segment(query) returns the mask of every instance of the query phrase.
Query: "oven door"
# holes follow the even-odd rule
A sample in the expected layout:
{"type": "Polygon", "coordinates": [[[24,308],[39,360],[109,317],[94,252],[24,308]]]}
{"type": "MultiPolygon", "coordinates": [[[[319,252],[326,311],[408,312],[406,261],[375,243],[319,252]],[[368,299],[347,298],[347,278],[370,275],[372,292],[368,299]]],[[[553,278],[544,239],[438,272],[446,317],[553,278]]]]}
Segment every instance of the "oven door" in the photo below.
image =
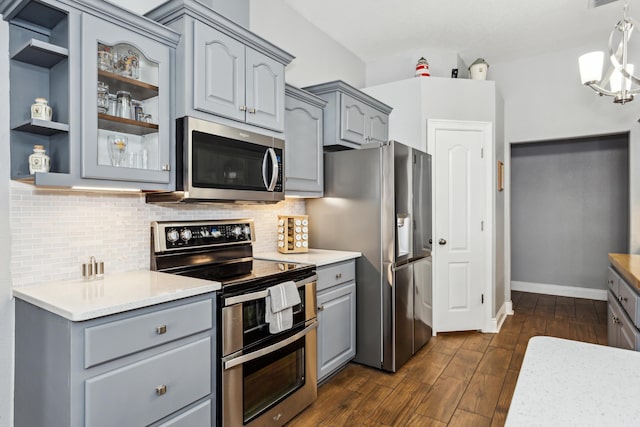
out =
{"type": "Polygon", "coordinates": [[[222,359],[222,425],[227,426],[275,427],[281,426],[299,413],[317,398],[316,351],[316,336],[317,320],[314,319],[298,329],[290,331],[286,336],[278,335],[262,346],[246,354],[230,356],[222,359]]]}
{"type": "MultiPolygon", "coordinates": [[[[252,347],[259,345],[275,336],[269,332],[269,326],[265,319],[265,299],[268,291],[264,290],[230,296],[223,295],[220,299],[221,306],[221,329],[222,333],[221,354],[224,357],[244,349],[246,353],[252,351],[252,347]]],[[[293,328],[298,327],[317,317],[316,290],[317,274],[295,282],[299,292],[301,303],[293,307],[293,328]]]]}

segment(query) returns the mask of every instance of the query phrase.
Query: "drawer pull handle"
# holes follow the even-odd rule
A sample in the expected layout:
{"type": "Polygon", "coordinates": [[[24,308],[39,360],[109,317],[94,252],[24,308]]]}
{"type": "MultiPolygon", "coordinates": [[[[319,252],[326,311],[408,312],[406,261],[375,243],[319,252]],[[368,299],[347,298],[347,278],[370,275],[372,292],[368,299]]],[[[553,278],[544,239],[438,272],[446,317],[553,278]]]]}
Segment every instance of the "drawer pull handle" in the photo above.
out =
{"type": "Polygon", "coordinates": [[[335,275],[336,279],[339,279],[343,276],[341,275],[343,274],[339,273],[335,275]]]}
{"type": "Polygon", "coordinates": [[[324,307],[325,306],[321,305],[317,307],[317,310],[320,311],[324,311],[324,307]]]}
{"type": "Polygon", "coordinates": [[[165,385],[161,385],[156,387],[156,395],[161,396],[165,394],[166,394],[167,390],[167,386],[165,385]]]}
{"type": "Polygon", "coordinates": [[[629,300],[626,297],[620,296],[619,295],[618,299],[621,303],[626,302],[629,300]]]}
{"type": "Polygon", "coordinates": [[[167,328],[166,325],[163,325],[156,327],[156,333],[159,335],[165,334],[167,332],[167,328]]]}

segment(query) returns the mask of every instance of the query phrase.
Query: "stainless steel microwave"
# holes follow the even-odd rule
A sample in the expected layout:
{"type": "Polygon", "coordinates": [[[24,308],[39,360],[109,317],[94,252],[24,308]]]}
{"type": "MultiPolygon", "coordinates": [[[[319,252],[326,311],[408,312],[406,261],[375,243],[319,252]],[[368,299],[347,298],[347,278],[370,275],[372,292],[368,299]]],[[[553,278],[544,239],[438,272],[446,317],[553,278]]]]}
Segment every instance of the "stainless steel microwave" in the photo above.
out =
{"type": "Polygon", "coordinates": [[[284,199],[284,140],[190,117],[177,118],[176,141],[176,191],[169,193],[147,193],[146,198],[149,203],[214,202],[234,201],[239,202],[277,202],[284,199]]]}

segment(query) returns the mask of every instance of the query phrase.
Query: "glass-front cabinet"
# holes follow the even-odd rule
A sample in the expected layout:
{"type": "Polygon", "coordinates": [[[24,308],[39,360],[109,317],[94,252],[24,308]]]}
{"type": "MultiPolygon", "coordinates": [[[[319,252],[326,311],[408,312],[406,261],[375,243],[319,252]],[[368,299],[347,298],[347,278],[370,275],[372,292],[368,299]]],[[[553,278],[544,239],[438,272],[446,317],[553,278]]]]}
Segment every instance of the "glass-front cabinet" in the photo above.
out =
{"type": "Polygon", "coordinates": [[[176,165],[172,148],[175,130],[172,74],[180,35],[173,30],[108,2],[67,0],[34,0],[0,1],[0,15],[9,25],[9,71],[10,77],[9,106],[11,165],[11,178],[43,187],[136,189],[145,190],[174,190],[175,184],[171,170],[176,165]]]}
{"type": "Polygon", "coordinates": [[[170,49],[165,45],[140,34],[92,16],[84,15],[82,26],[83,57],[96,59],[83,61],[83,102],[82,177],[86,178],[159,183],[168,183],[170,179],[170,140],[174,125],[171,119],[170,100],[170,49]]]}

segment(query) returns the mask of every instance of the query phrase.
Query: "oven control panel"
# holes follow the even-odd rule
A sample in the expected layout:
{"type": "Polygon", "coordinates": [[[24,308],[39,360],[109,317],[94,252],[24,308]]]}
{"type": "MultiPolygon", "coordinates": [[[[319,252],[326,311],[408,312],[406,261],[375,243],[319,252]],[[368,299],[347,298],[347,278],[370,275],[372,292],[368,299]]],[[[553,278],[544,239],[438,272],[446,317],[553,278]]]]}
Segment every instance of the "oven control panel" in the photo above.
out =
{"type": "Polygon", "coordinates": [[[243,243],[252,243],[255,239],[255,234],[253,220],[207,221],[165,222],[153,222],[151,227],[154,241],[154,252],[161,252],[179,249],[228,245],[243,243]]]}

